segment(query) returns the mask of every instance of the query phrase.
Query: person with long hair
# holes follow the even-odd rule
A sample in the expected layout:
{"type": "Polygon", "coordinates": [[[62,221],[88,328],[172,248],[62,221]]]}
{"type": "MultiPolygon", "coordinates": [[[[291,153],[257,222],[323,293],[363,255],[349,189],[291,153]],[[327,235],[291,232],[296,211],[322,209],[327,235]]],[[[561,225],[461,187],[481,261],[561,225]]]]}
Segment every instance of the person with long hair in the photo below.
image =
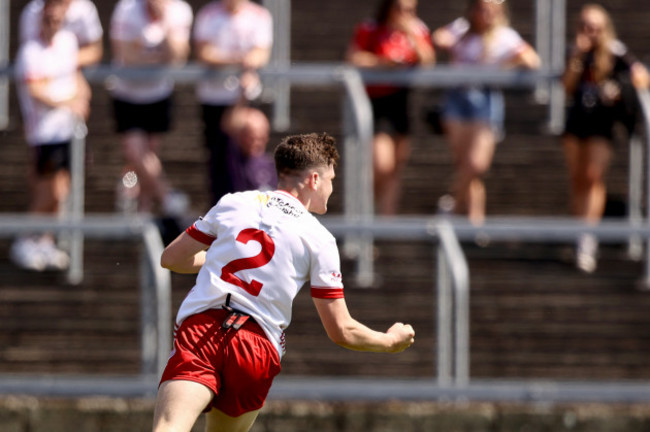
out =
{"type": "MultiPolygon", "coordinates": [[[[562,139],[570,177],[571,210],[574,215],[591,224],[597,224],[603,216],[606,200],[606,186],[604,178],[613,156],[613,129],[617,120],[623,120],[620,114],[624,111],[622,93],[623,83],[627,81],[636,87],[647,87],[648,73],[644,66],[631,56],[624,45],[617,38],[615,28],[609,13],[599,4],[588,4],[583,6],[580,13],[574,41],[563,77],[563,83],[570,102],[565,129],[562,139]]],[[[586,234],[579,237],[576,253],[576,264],[579,269],[589,273],[596,269],[597,241],[593,235],[586,234]]]]}
{"type": "MultiPolygon", "coordinates": [[[[388,68],[411,67],[434,64],[435,54],[429,36],[429,30],[416,14],[417,0],[382,0],[378,8],[375,19],[364,22],[357,26],[346,56],[347,61],[358,67],[367,68],[388,68]]],[[[366,88],[372,104],[375,129],[373,145],[374,189],[377,212],[384,215],[396,214],[398,208],[401,190],[401,179],[403,170],[410,156],[411,151],[409,137],[410,129],[408,113],[408,100],[409,88],[401,86],[373,85],[366,88]]]]}
{"type": "MultiPolygon", "coordinates": [[[[504,102],[502,92],[491,88],[470,84],[451,90],[445,96],[441,114],[443,128],[451,149],[455,168],[455,174],[451,189],[451,196],[444,197],[451,203],[449,210],[459,214],[466,214],[472,223],[481,224],[485,217],[486,195],[483,177],[490,167],[498,140],[503,136],[504,102]]],[[[532,69],[540,67],[540,59],[535,51],[510,25],[505,0],[470,0],[464,16],[433,32],[432,37],[436,49],[449,51],[451,64],[462,66],[478,66],[502,68],[518,67],[532,69]]]]}

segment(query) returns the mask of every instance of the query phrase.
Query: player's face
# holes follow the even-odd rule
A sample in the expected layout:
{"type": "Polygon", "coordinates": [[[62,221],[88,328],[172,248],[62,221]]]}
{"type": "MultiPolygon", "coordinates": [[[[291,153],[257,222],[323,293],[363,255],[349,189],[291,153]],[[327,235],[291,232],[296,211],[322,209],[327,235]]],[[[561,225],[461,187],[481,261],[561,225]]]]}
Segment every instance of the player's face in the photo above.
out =
{"type": "Polygon", "coordinates": [[[315,196],[310,209],[313,213],[320,214],[325,214],[327,211],[327,206],[330,195],[331,196],[333,189],[333,179],[335,178],[335,174],[333,165],[330,165],[326,168],[319,168],[317,171],[318,175],[318,181],[316,185],[315,196]]]}

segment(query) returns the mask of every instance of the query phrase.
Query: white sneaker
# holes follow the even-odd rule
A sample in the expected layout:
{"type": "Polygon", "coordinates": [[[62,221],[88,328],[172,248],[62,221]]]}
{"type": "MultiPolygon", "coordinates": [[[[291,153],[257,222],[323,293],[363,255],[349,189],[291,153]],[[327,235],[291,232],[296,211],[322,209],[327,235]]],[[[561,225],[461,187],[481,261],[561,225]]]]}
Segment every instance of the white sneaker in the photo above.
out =
{"type": "Polygon", "coordinates": [[[18,267],[28,270],[41,272],[45,270],[47,266],[47,258],[39,246],[39,240],[41,239],[30,237],[23,237],[14,241],[10,249],[10,259],[18,267]]]}
{"type": "Polygon", "coordinates": [[[39,247],[45,258],[46,264],[45,270],[50,270],[61,271],[65,270],[69,267],[70,261],[69,255],[64,251],[57,248],[53,240],[48,237],[42,237],[39,242],[39,247]]]}
{"type": "Polygon", "coordinates": [[[576,252],[576,267],[586,273],[592,273],[596,270],[597,266],[598,240],[593,235],[589,234],[583,234],[578,240],[576,252]]]}

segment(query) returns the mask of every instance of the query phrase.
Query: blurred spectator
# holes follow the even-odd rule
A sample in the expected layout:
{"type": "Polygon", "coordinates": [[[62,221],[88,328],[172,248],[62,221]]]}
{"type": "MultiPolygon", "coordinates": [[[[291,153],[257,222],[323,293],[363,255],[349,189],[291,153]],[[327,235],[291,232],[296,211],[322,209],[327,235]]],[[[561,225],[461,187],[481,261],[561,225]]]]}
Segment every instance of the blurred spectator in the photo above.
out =
{"type": "Polygon", "coordinates": [[[268,10],[259,5],[248,0],[221,0],[208,3],[197,14],[193,36],[197,60],[204,65],[217,68],[229,66],[238,68],[242,74],[237,73],[224,78],[212,78],[201,80],[197,86],[197,95],[202,107],[205,144],[209,151],[209,171],[212,205],[226,193],[231,191],[223,186],[230,184],[229,173],[222,168],[227,156],[229,138],[222,128],[222,117],[228,108],[235,105],[242,96],[249,101],[256,99],[261,93],[261,83],[255,71],[269,62],[272,46],[272,19],[268,10]]]}
{"type": "MultiPolygon", "coordinates": [[[[149,76],[141,78],[111,78],[107,84],[113,100],[117,131],[120,135],[126,161],[125,172],[120,189],[129,188],[132,196],[137,197],[137,210],[141,212],[152,212],[156,204],[160,205],[163,214],[173,216],[184,213],[188,198],[179,192],[172,191],[165,177],[162,164],[157,154],[163,134],[169,131],[171,123],[172,96],[174,87],[174,81],[168,77],[153,78],[149,76]]],[[[120,0],[116,5],[112,16],[110,32],[114,64],[120,66],[178,65],[186,61],[190,47],[189,43],[193,14],[190,6],[184,0],[120,0]]],[[[125,205],[119,201],[125,192],[118,189],[118,204],[125,205]]]]}
{"type": "MultiPolygon", "coordinates": [[[[400,68],[434,64],[435,55],[429,36],[429,30],[416,14],[417,0],[381,0],[374,20],[361,23],[356,29],[347,53],[347,61],[358,67],[369,68],[400,68]]],[[[375,131],[373,146],[374,186],[375,199],[378,214],[390,215],[397,212],[401,191],[401,183],[402,173],[410,155],[408,103],[409,87],[382,85],[367,86],[367,91],[372,103],[375,131]]]]}
{"type": "MultiPolygon", "coordinates": [[[[563,81],[570,103],[564,134],[562,139],[571,182],[571,209],[573,214],[595,225],[602,217],[606,202],[606,188],[604,177],[611,161],[613,149],[613,126],[618,119],[627,123],[627,108],[624,103],[622,90],[626,81],[637,87],[648,87],[648,73],[644,66],[631,56],[624,45],[617,39],[613,23],[607,11],[601,5],[589,4],[583,7],[580,14],[575,38],[563,77],[563,81]]],[[[592,272],[596,269],[597,239],[591,235],[584,235],[579,239],[576,254],[576,266],[586,272],[592,272]]]]}
{"type": "MultiPolygon", "coordinates": [[[[63,28],[72,32],[76,36],[79,47],[79,54],[78,65],[83,67],[98,63],[101,59],[103,54],[103,44],[102,40],[103,32],[96,7],[91,0],[58,0],[65,9],[63,28]]],[[[38,30],[44,3],[51,0],[31,0],[23,9],[20,16],[19,27],[20,41],[24,42],[30,39],[38,38],[38,30]]]]}
{"type": "MultiPolygon", "coordinates": [[[[441,114],[443,127],[450,146],[455,166],[455,175],[451,189],[452,196],[444,196],[439,203],[442,210],[467,215],[472,223],[481,224],[485,217],[486,193],[482,178],[491,165],[497,141],[503,138],[504,108],[503,96],[500,91],[482,86],[469,84],[463,87],[451,90],[445,95],[441,114]]],[[[481,65],[485,67],[506,68],[518,67],[535,68],[540,67],[540,59],[534,50],[509,24],[507,6],[505,0],[470,0],[464,16],[437,30],[431,35],[435,46],[440,49],[449,51],[451,64],[465,66],[481,65]]]]}
{"type": "Polygon", "coordinates": [[[222,186],[229,193],[250,190],[271,190],[277,187],[277,176],[273,159],[266,151],[270,132],[270,123],[266,116],[261,110],[251,107],[237,105],[225,112],[222,121],[222,130],[229,136],[229,141],[225,161],[216,161],[222,165],[221,169],[228,172],[229,184],[222,186]]]}
{"type": "MultiPolygon", "coordinates": [[[[16,60],[16,80],[19,99],[23,115],[26,139],[32,150],[32,161],[29,174],[31,190],[30,213],[56,215],[69,193],[70,184],[69,163],[69,149],[77,122],[85,120],[89,112],[90,89],[78,68],[78,45],[74,34],[62,28],[66,7],[65,3],[57,0],[45,0],[39,17],[37,37],[26,40],[20,46],[16,60]]],[[[48,233],[18,238],[12,245],[10,255],[13,262],[23,268],[36,271],[51,269],[63,270],[70,264],[67,253],[57,248],[53,236],[48,233]]]]}

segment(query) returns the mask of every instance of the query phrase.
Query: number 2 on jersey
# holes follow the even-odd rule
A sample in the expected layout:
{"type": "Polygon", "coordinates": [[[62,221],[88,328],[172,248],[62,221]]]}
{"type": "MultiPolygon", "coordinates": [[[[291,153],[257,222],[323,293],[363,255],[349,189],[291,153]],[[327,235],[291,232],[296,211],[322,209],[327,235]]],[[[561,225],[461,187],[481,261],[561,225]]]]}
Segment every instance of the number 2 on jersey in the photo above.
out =
{"type": "Polygon", "coordinates": [[[240,287],[253,296],[258,296],[263,284],[254,279],[249,283],[239,278],[234,273],[243,270],[257,268],[263,266],[269,262],[273,256],[275,251],[275,245],[271,237],[265,232],[261,230],[252,228],[242,230],[237,236],[236,240],[241,243],[246,244],[250,241],[255,241],[261,245],[261,251],[255,256],[237,259],[231,261],[223,267],[220,277],[225,281],[240,287]]]}

